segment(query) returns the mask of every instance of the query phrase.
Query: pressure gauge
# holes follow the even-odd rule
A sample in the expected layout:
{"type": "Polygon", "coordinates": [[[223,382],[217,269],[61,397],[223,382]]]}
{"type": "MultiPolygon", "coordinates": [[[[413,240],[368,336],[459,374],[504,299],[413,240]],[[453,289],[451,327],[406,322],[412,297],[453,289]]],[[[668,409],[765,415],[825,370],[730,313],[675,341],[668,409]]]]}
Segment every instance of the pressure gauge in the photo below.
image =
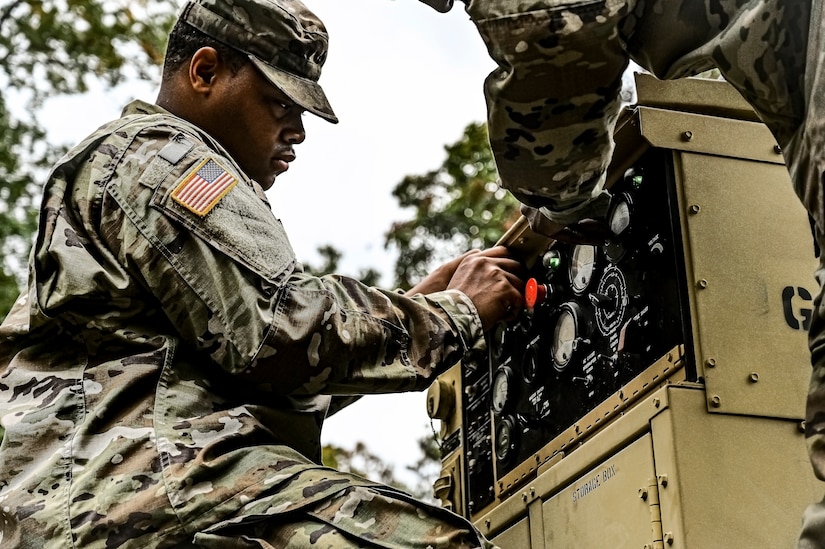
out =
{"type": "Polygon", "coordinates": [[[605,247],[605,254],[611,263],[618,263],[625,255],[627,250],[627,246],[630,236],[633,232],[634,207],[633,196],[629,193],[621,193],[613,197],[608,213],[607,221],[610,229],[614,236],[610,240],[605,247]]]}
{"type": "Polygon", "coordinates": [[[560,308],[553,331],[553,338],[551,348],[551,355],[555,369],[560,372],[564,370],[570,363],[582,338],[581,327],[582,326],[581,317],[582,313],[580,307],[574,303],[565,303],[560,308]]]}
{"type": "Polygon", "coordinates": [[[572,251],[569,272],[572,288],[575,293],[580,294],[585,291],[592,282],[596,267],[596,258],[597,250],[595,246],[589,245],[576,245],[572,251]]]}
{"type": "Polygon", "coordinates": [[[492,408],[495,413],[499,414],[505,410],[509,405],[514,387],[513,373],[511,369],[505,366],[498,369],[495,374],[492,386],[492,408]]]}
{"type": "Polygon", "coordinates": [[[504,417],[497,420],[495,428],[495,454],[497,459],[503,464],[510,462],[515,457],[517,446],[517,436],[516,421],[510,417],[504,417]]]}
{"type": "Polygon", "coordinates": [[[612,233],[617,236],[621,236],[626,231],[630,228],[631,223],[632,205],[632,200],[630,195],[626,193],[622,193],[615,198],[608,213],[608,221],[609,227],[612,233]]]}

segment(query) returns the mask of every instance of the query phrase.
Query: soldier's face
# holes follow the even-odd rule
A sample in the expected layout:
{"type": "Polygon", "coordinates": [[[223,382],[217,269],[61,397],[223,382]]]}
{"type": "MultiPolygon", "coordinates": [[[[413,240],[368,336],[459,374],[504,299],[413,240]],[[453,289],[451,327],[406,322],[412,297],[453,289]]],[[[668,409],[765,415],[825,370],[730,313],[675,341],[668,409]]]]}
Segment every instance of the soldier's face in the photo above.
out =
{"type": "Polygon", "coordinates": [[[251,63],[247,63],[239,72],[226,81],[217,91],[221,107],[213,113],[218,119],[210,132],[228,151],[248,176],[255,180],[265,189],[271,188],[277,175],[284,173],[295,158],[294,145],[304,142],[305,134],[302,118],[303,110],[261,75],[251,63]]]}

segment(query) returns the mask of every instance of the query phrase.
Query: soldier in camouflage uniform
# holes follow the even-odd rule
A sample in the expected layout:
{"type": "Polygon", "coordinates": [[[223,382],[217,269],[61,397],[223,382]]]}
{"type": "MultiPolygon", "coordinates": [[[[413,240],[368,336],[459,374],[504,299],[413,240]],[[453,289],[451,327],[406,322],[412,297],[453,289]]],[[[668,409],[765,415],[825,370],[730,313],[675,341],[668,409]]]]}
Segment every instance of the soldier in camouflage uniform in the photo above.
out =
{"type": "Polygon", "coordinates": [[[197,0],[187,3],[172,34],[157,105],[134,101],[119,119],[100,128],[61,159],[48,177],[30,268],[30,284],[0,327],[0,420],[6,431],[0,449],[0,546],[36,548],[205,547],[342,547],[466,548],[490,546],[468,521],[443,509],[424,505],[397,491],[320,465],[320,428],[327,414],[350,395],[420,390],[466,354],[484,349],[483,330],[521,306],[519,267],[501,248],[468,254],[440,268],[408,294],[378,290],[344,277],[312,277],[301,271],[280,222],[273,216],[264,192],[294,158],[294,147],[305,138],[301,115],[306,110],[333,122],[337,120],[318,82],[327,47],[327,35],[321,22],[297,0],[197,0]]]}
{"type": "MultiPolygon", "coordinates": [[[[613,147],[611,138],[620,105],[621,77],[631,59],[660,78],[670,79],[697,74],[714,67],[752,104],[783,149],[794,188],[810,214],[820,249],[825,245],[825,33],[821,0],[466,0],[466,9],[499,67],[485,81],[490,138],[502,181],[524,204],[534,230],[572,238],[580,220],[602,215],[605,205],[603,186],[613,147]]],[[[813,370],[806,416],[806,437],[816,476],[825,481],[825,304],[820,291],[810,334],[813,370]]],[[[811,506],[805,516],[799,547],[825,547],[825,503],[811,506]]],[[[441,11],[449,9],[453,0],[421,0],[441,11]]],[[[825,261],[817,274],[820,284],[825,283],[825,261]]]]}

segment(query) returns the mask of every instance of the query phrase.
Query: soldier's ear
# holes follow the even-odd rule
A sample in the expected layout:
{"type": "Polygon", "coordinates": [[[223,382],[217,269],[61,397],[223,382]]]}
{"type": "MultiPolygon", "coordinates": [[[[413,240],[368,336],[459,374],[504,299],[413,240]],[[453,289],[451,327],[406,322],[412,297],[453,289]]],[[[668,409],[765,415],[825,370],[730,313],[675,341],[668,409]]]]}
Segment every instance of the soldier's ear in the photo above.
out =
{"type": "Polygon", "coordinates": [[[221,68],[221,63],[219,54],[213,47],[204,47],[197,50],[190,60],[189,69],[189,82],[193,89],[198,93],[207,93],[211,92],[215,84],[216,76],[221,68]]]}

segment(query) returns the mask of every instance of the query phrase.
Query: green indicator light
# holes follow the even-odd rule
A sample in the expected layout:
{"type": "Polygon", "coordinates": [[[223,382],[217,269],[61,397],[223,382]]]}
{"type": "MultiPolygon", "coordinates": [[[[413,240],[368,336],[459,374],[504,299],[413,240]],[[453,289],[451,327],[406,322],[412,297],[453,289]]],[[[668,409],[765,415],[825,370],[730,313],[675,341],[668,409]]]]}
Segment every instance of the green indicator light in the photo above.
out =
{"type": "Polygon", "coordinates": [[[559,253],[554,251],[550,251],[545,254],[542,258],[542,262],[545,267],[551,270],[557,270],[561,265],[561,259],[559,253]]]}
{"type": "Polygon", "coordinates": [[[642,185],[643,181],[643,176],[639,175],[635,175],[632,179],[633,187],[638,188],[642,185]]]}

